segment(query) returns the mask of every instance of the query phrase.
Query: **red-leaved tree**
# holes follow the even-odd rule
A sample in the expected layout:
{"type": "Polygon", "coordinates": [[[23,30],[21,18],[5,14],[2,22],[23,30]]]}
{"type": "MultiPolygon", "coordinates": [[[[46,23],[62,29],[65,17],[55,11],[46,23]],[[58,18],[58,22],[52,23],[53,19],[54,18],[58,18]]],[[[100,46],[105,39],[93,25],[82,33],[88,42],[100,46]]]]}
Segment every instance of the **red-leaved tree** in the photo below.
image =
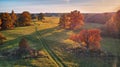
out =
{"type": "Polygon", "coordinates": [[[101,48],[100,43],[101,40],[100,31],[99,29],[91,29],[89,30],[83,30],[78,33],[80,34],[74,34],[70,36],[70,39],[80,44],[80,45],[85,45],[81,47],[85,47],[90,50],[99,50],[101,48]],[[83,43],[84,43],[85,44],[83,44],[83,43]]]}

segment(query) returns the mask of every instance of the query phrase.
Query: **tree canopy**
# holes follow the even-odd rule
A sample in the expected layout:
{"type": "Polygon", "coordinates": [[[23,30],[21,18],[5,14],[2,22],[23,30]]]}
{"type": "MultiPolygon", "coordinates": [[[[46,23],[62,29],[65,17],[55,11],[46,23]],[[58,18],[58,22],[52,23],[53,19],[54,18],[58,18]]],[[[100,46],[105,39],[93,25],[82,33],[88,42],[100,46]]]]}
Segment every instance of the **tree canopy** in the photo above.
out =
{"type": "Polygon", "coordinates": [[[20,23],[17,25],[22,26],[29,26],[31,22],[31,14],[29,12],[25,11],[20,15],[18,22],[20,23]]]}
{"type": "Polygon", "coordinates": [[[17,16],[14,12],[13,9],[11,15],[11,16],[13,24],[15,25],[17,20],[17,16]]]}
{"type": "Polygon", "coordinates": [[[79,34],[74,34],[70,36],[70,39],[74,41],[79,43],[82,47],[86,47],[87,49],[94,50],[99,50],[101,48],[100,43],[101,40],[100,31],[99,29],[91,29],[89,30],[83,30],[78,33],[79,34]]]}
{"type": "Polygon", "coordinates": [[[114,35],[112,34],[116,35],[116,33],[119,37],[120,39],[120,10],[118,10],[111,18],[106,24],[107,32],[108,30],[109,34],[114,35]]]}
{"type": "Polygon", "coordinates": [[[2,25],[1,23],[1,29],[13,29],[14,27],[14,25],[13,25],[11,17],[9,13],[2,13],[1,16],[2,25]]]}
{"type": "Polygon", "coordinates": [[[45,19],[44,16],[46,16],[42,13],[40,13],[38,17],[38,20],[42,20],[41,21],[45,19]]]}
{"type": "Polygon", "coordinates": [[[65,14],[60,17],[59,25],[61,28],[70,29],[80,29],[82,25],[83,27],[84,23],[83,20],[84,20],[83,16],[80,12],[80,11],[75,10],[75,11],[70,12],[72,13],[65,14]]]}

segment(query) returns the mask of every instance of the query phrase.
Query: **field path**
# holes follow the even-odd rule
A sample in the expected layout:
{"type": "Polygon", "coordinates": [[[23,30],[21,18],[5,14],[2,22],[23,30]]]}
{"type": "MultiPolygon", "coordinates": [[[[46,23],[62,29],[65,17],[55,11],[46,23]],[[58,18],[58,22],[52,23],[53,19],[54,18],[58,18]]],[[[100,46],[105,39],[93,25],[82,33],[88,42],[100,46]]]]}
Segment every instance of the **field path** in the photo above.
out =
{"type": "Polygon", "coordinates": [[[40,33],[37,29],[37,25],[35,23],[35,28],[37,37],[39,41],[40,41],[42,46],[45,50],[45,51],[49,56],[49,57],[56,65],[56,67],[66,67],[66,66],[61,60],[51,49],[47,43],[47,41],[42,37],[40,36],[42,36],[41,31],[40,33]]]}

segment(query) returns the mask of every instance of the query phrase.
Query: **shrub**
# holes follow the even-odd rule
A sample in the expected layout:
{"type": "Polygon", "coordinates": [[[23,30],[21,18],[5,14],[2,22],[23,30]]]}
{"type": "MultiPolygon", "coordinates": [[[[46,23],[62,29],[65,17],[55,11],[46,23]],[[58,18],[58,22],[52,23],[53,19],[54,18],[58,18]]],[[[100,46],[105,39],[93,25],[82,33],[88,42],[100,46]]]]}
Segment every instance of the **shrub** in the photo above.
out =
{"type": "Polygon", "coordinates": [[[0,45],[4,44],[3,43],[3,40],[6,40],[6,37],[3,36],[1,32],[0,35],[0,45]]]}

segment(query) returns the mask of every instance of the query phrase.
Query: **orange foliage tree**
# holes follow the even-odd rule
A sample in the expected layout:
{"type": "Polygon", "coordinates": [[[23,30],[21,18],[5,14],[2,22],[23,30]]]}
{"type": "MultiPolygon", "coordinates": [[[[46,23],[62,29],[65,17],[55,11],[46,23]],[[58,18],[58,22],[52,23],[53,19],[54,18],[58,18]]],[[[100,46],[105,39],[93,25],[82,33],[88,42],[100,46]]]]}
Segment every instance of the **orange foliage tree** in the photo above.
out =
{"type": "Polygon", "coordinates": [[[0,18],[0,29],[1,31],[1,26],[2,22],[0,18]]]}
{"type": "Polygon", "coordinates": [[[83,21],[84,19],[82,15],[79,11],[75,10],[75,11],[70,12],[72,13],[65,14],[62,16],[60,18],[59,26],[62,28],[68,29],[72,29],[75,30],[81,28],[82,25],[83,27],[84,23],[83,21]]]}
{"type": "Polygon", "coordinates": [[[120,10],[118,10],[111,18],[106,24],[107,32],[108,30],[109,34],[113,34],[111,35],[115,34],[119,34],[117,35],[120,36],[120,10]]]}
{"type": "Polygon", "coordinates": [[[101,48],[100,43],[101,38],[100,34],[100,30],[98,29],[92,29],[88,30],[83,30],[78,33],[80,34],[74,34],[70,36],[70,39],[80,44],[82,47],[85,47],[90,50],[99,50],[101,48]],[[83,45],[84,45],[85,46],[83,46],[83,45]]]}
{"type": "Polygon", "coordinates": [[[29,12],[25,11],[24,11],[19,18],[18,23],[19,21],[18,26],[29,26],[31,22],[31,14],[29,12]]]}
{"type": "Polygon", "coordinates": [[[13,24],[15,25],[17,20],[17,16],[14,12],[13,9],[11,15],[11,16],[13,24]]]}
{"type": "Polygon", "coordinates": [[[1,25],[1,29],[13,29],[14,27],[13,22],[12,24],[12,19],[9,13],[2,13],[0,17],[1,17],[2,24],[1,25]]]}

